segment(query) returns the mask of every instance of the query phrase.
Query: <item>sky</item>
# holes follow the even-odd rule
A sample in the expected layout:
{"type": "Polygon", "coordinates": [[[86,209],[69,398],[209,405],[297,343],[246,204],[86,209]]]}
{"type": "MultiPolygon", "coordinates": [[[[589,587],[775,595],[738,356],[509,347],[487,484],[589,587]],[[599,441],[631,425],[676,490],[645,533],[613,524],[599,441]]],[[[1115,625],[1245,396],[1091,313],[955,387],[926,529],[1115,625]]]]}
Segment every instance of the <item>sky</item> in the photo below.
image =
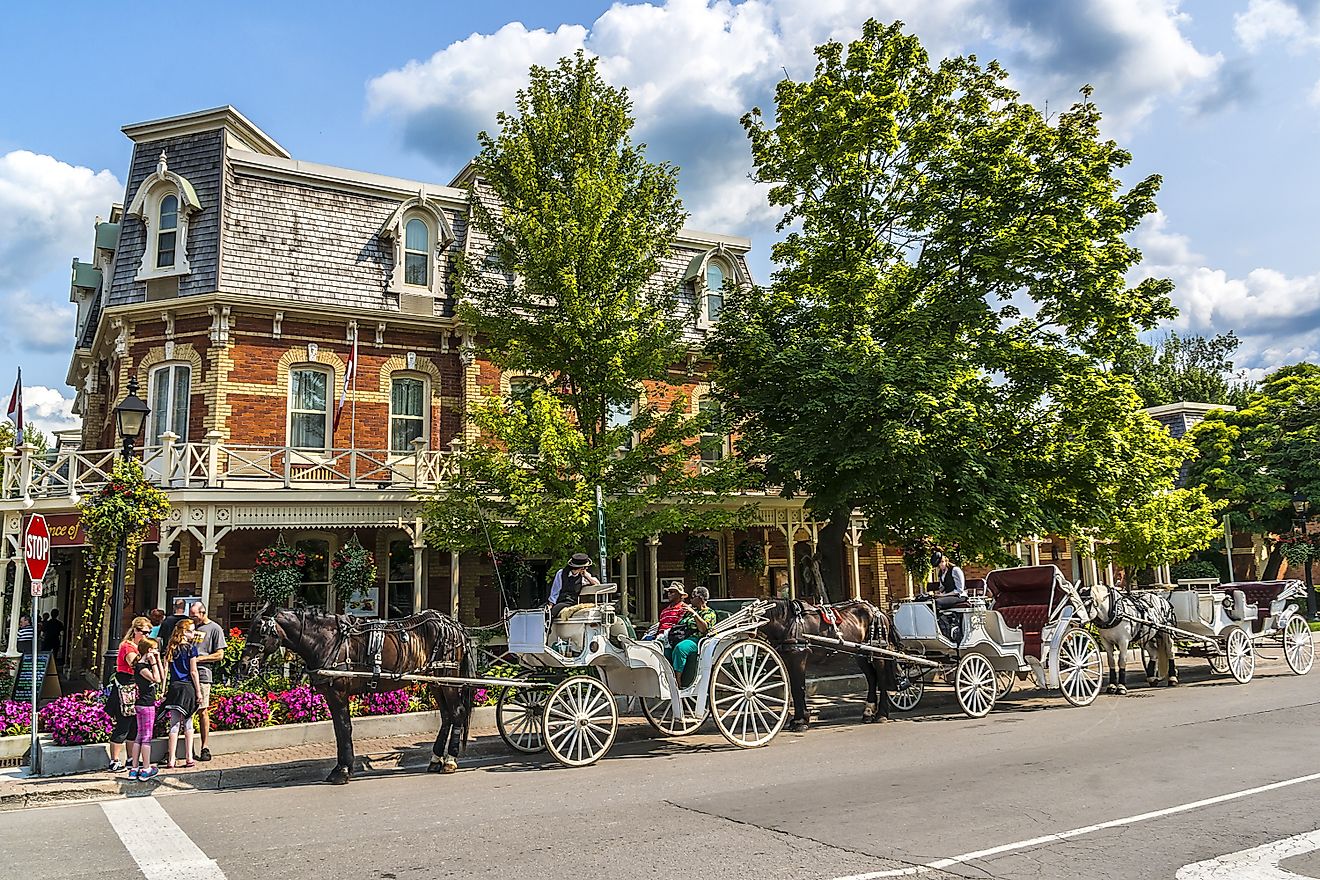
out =
{"type": "Polygon", "coordinates": [[[65,376],[73,342],[74,310],[68,299],[71,259],[90,258],[94,218],[122,200],[131,145],[121,126],[231,103],[299,159],[445,184],[476,150],[475,134],[511,105],[532,64],[548,64],[581,48],[599,58],[606,79],[629,90],[648,157],[677,164],[690,227],[749,236],[755,280],[769,281],[777,215],[766,205],[764,188],[749,181],[750,153],[739,119],[752,106],[769,108],[776,80],[810,78],[817,43],[856,37],[866,17],[904,21],[935,58],[966,53],[1002,61],[1022,95],[1040,106],[1063,109],[1090,83],[1106,132],[1135,156],[1124,181],[1162,174],[1159,210],[1133,236],[1146,259],[1135,274],[1172,278],[1180,314],[1167,330],[1208,335],[1233,330],[1242,340],[1237,363],[1254,379],[1285,363],[1320,360],[1320,239],[1314,206],[1320,203],[1320,0],[674,0],[650,3],[427,1],[366,11],[361,3],[108,4],[71,1],[12,5],[4,14],[0,80],[12,84],[0,99],[0,379],[5,389],[21,365],[28,420],[47,431],[76,426],[65,376]]]}

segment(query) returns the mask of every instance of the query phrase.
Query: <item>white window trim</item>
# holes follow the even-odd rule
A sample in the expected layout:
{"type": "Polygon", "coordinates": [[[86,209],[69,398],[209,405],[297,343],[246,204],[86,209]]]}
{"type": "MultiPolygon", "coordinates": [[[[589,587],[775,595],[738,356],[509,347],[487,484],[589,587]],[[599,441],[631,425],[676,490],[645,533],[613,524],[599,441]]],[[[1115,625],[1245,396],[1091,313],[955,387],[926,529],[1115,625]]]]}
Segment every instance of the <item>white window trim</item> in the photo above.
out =
{"type": "Polygon", "coordinates": [[[142,281],[190,274],[191,270],[188,258],[189,230],[192,216],[201,209],[195,190],[189,181],[168,169],[165,153],[162,152],[155,172],[147,177],[139,187],[126,214],[139,218],[144,227],[145,241],[143,255],[135,280],[142,281]],[[165,267],[157,267],[159,210],[163,199],[171,194],[178,199],[178,208],[174,265],[165,267]]]}
{"type": "MultiPolygon", "coordinates": [[[[721,454],[721,459],[707,459],[703,456],[706,437],[720,436],[713,432],[709,433],[703,432],[700,436],[697,452],[699,461],[712,463],[726,459],[732,456],[731,436],[726,433],[722,435],[721,454]]],[[[700,406],[703,401],[715,397],[709,387],[697,390],[692,397],[691,414],[695,416],[701,414],[700,406]]]]}
{"type": "Polygon", "coordinates": [[[286,394],[286,447],[294,454],[305,457],[307,461],[316,462],[324,459],[312,457],[319,453],[322,456],[327,456],[333,448],[334,443],[333,432],[333,424],[335,377],[335,369],[323,364],[305,362],[289,365],[286,394]],[[327,378],[325,425],[326,446],[320,449],[299,447],[295,449],[292,443],[292,421],[294,413],[293,398],[293,375],[300,371],[313,371],[323,373],[327,378]]]}
{"type": "MultiPolygon", "coordinates": [[[[181,442],[187,442],[187,424],[191,417],[192,375],[192,364],[186,361],[175,360],[163,362],[152,367],[148,374],[147,397],[148,401],[154,402],[158,374],[181,367],[187,369],[189,378],[187,398],[184,417],[184,430],[181,434],[177,426],[171,425],[167,430],[175,434],[181,438],[181,442]]],[[[152,420],[155,416],[154,411],[148,418],[152,420]]],[[[173,394],[173,386],[171,382],[170,391],[173,394]]],[[[171,406],[170,415],[172,416],[173,410],[171,406]]]]}
{"type": "Polygon", "coordinates": [[[420,420],[422,424],[421,438],[430,446],[431,406],[431,389],[430,376],[423,372],[404,370],[389,373],[389,391],[387,437],[386,443],[391,457],[399,457],[412,455],[414,450],[393,450],[393,421],[397,418],[417,419],[412,416],[398,416],[393,409],[393,385],[396,379],[410,379],[420,381],[422,385],[423,410],[420,420]]]}
{"type": "Polygon", "coordinates": [[[378,231],[381,238],[390,241],[393,261],[387,288],[390,293],[443,297],[445,293],[443,285],[443,259],[445,250],[455,239],[450,223],[441,207],[422,190],[418,195],[397,206],[378,231]],[[430,255],[428,263],[429,283],[424,286],[405,284],[404,260],[407,222],[413,219],[420,219],[427,224],[430,255]]]}
{"type": "Polygon", "coordinates": [[[335,555],[339,551],[340,538],[336,533],[320,531],[295,532],[291,537],[286,539],[286,543],[291,547],[295,546],[298,541],[317,541],[324,542],[327,546],[326,571],[327,582],[313,582],[326,584],[326,602],[323,608],[329,613],[334,613],[334,604],[336,600],[333,587],[332,575],[333,569],[331,565],[335,555]]]}

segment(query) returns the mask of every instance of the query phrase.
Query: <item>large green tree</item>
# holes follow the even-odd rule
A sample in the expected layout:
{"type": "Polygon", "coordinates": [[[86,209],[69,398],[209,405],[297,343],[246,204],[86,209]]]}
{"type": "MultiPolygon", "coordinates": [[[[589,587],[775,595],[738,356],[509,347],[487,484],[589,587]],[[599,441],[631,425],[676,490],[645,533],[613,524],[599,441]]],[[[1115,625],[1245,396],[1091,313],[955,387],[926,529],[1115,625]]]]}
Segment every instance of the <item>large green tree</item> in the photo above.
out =
{"type": "Polygon", "coordinates": [[[1254,386],[1235,370],[1232,356],[1241,342],[1230,332],[1209,338],[1197,335],[1181,336],[1176,333],[1168,333],[1151,344],[1140,342],[1132,350],[1121,355],[1115,365],[1115,371],[1131,376],[1135,387],[1145,406],[1156,406],[1183,401],[1240,406],[1245,403],[1254,386]]]}
{"type": "Polygon", "coordinates": [[[1261,535],[1271,550],[1263,577],[1270,580],[1277,575],[1284,554],[1273,538],[1293,530],[1292,494],[1300,491],[1311,499],[1314,513],[1320,506],[1320,365],[1303,363],[1282,368],[1268,375],[1238,411],[1212,411],[1189,435],[1199,454],[1188,466],[1187,483],[1201,486],[1210,497],[1225,502],[1235,528],[1261,535]]]}
{"type": "Polygon", "coordinates": [[[545,379],[508,398],[493,392],[468,408],[479,437],[460,454],[460,475],[427,508],[442,543],[459,548],[485,547],[484,525],[496,550],[561,558],[579,549],[595,549],[594,487],[602,487],[612,552],[657,532],[734,523],[744,511],[711,503],[739,485],[736,462],[699,466],[700,437],[713,429],[714,414],[691,416],[678,384],[689,379],[682,366],[691,354],[674,292],[679,279],[665,277],[661,268],[686,215],[677,194],[677,169],[649,161],[630,133],[634,123],[628,94],[603,82],[595,61],[579,53],[552,68],[532,67],[529,85],[517,94],[516,112],[498,115],[499,132],[480,134],[471,195],[478,247],[457,266],[458,315],[474,331],[481,355],[506,372],[545,379]]]}
{"type": "Polygon", "coordinates": [[[756,109],[743,120],[751,140],[756,179],[770,185],[770,202],[784,209],[772,287],[731,294],[711,347],[747,453],[763,458],[766,477],[839,523],[854,506],[864,510],[877,537],[911,546],[926,538],[960,546],[967,555],[995,556],[1004,540],[1031,533],[1077,534],[1104,522],[1176,471],[1183,450],[1142,413],[1129,381],[1104,369],[1157,322],[1174,314],[1167,280],[1150,279],[1130,287],[1125,276],[1140,258],[1127,237],[1154,208],[1159,177],[1146,177],[1125,190],[1117,176],[1131,156],[1099,133],[1100,114],[1088,98],[1051,119],[1020,99],[999,64],[958,57],[932,65],[916,37],[871,20],[856,42],[823,44],[812,79],[779,83],[773,121],[756,109]]]}

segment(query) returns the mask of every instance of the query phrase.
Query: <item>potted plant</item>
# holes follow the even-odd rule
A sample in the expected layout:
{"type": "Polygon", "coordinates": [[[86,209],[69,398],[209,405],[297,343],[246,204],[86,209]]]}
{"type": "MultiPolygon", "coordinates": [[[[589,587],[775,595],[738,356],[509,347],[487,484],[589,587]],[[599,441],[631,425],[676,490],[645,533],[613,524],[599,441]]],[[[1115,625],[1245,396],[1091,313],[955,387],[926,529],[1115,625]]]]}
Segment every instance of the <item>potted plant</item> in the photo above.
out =
{"type": "Polygon", "coordinates": [[[761,543],[749,539],[745,539],[736,545],[734,553],[734,565],[741,571],[748,574],[758,575],[764,570],[765,560],[764,548],[761,543]]]}
{"type": "Polygon", "coordinates": [[[331,582],[336,597],[348,612],[370,616],[378,614],[375,595],[377,579],[377,571],[374,555],[360,544],[355,534],[335,553],[331,561],[331,582]]]}
{"type": "Polygon", "coordinates": [[[275,544],[258,551],[252,573],[252,581],[255,595],[260,600],[286,606],[303,581],[308,558],[303,552],[288,546],[281,535],[275,544]]]}
{"type": "Polygon", "coordinates": [[[684,548],[685,570],[693,575],[695,584],[701,585],[709,575],[718,570],[719,541],[714,538],[706,535],[690,535],[686,539],[684,548]]]}

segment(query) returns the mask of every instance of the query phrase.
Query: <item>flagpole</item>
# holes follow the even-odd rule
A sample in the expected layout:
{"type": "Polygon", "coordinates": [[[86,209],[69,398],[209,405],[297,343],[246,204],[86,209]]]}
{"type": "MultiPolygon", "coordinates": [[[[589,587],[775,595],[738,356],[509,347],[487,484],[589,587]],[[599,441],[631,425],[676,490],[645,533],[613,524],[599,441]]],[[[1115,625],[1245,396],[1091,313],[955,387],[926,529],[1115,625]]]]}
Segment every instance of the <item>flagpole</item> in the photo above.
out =
{"type": "Polygon", "coordinates": [[[358,370],[357,360],[358,356],[358,328],[355,321],[354,326],[353,348],[352,355],[353,367],[351,381],[352,385],[351,392],[352,397],[351,410],[350,447],[356,456],[356,442],[355,438],[356,420],[356,381],[358,370]]]}

